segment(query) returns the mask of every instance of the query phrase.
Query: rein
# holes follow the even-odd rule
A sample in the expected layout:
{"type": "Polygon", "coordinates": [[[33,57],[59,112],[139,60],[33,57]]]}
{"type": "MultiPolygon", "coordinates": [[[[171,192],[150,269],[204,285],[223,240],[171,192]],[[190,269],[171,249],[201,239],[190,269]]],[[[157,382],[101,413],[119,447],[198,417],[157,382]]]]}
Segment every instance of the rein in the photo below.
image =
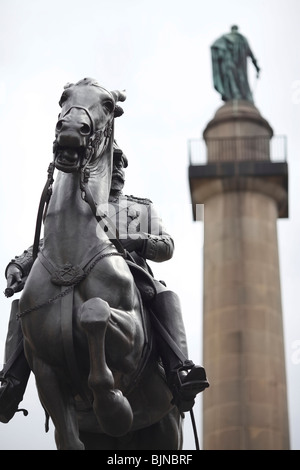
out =
{"type": "MultiPolygon", "coordinates": [[[[88,203],[94,216],[99,224],[101,224],[104,231],[110,240],[115,246],[118,252],[125,256],[125,251],[119,240],[119,235],[116,228],[104,213],[100,214],[97,205],[93,198],[92,194],[88,185],[88,181],[90,176],[90,171],[88,167],[92,157],[98,151],[102,138],[101,140],[103,134],[107,140],[103,143],[105,148],[112,131],[112,124],[110,121],[104,130],[95,131],[93,135],[91,136],[86,150],[86,154],[84,158],[84,162],[80,170],[80,182],[81,196],[84,201],[88,203]]],[[[48,171],[48,177],[41,196],[37,215],[35,233],[33,247],[33,262],[37,258],[39,247],[41,228],[42,223],[46,215],[46,210],[52,194],[52,186],[54,181],[55,159],[56,142],[54,142],[54,157],[53,162],[49,164],[48,171]]],[[[86,111],[87,111],[84,107],[79,107],[86,111]]],[[[92,123],[94,125],[91,117],[88,113],[92,123]]]]}
{"type": "MultiPolygon", "coordinates": [[[[97,206],[94,200],[88,184],[90,173],[88,166],[92,157],[98,151],[103,133],[107,141],[104,142],[104,149],[112,131],[112,125],[110,121],[107,127],[103,130],[96,131],[90,138],[86,151],[83,164],[80,170],[80,182],[81,196],[84,201],[88,203],[94,216],[110,240],[115,246],[118,252],[106,254],[96,257],[95,261],[91,264],[88,270],[84,272],[83,277],[78,281],[74,282],[71,286],[54,297],[43,303],[35,306],[20,313],[16,318],[19,318],[52,302],[67,295],[71,291],[73,287],[86,278],[96,263],[106,256],[119,255],[125,257],[125,251],[119,240],[118,232],[108,217],[104,214],[98,213],[97,206]]],[[[42,221],[45,219],[48,205],[52,194],[52,188],[54,181],[53,177],[55,169],[55,158],[56,142],[54,142],[54,155],[53,162],[49,163],[47,180],[41,195],[37,216],[32,256],[34,262],[38,256],[42,221]]]]}
{"type": "MultiPolygon", "coordinates": [[[[51,303],[65,296],[72,291],[73,287],[86,278],[94,266],[103,258],[107,256],[113,256],[117,255],[125,257],[126,253],[119,239],[118,231],[106,215],[98,213],[96,202],[94,200],[88,184],[90,173],[88,166],[92,157],[98,151],[103,133],[108,141],[111,134],[112,128],[111,122],[109,122],[107,127],[103,130],[96,131],[90,138],[83,164],[80,170],[80,182],[81,196],[84,201],[88,203],[94,216],[110,240],[116,247],[118,253],[110,253],[99,256],[94,261],[84,273],[81,278],[66,289],[47,301],[26,310],[17,315],[18,319],[31,312],[51,303]]],[[[47,180],[41,195],[37,216],[32,256],[34,262],[38,255],[41,230],[42,223],[45,218],[49,202],[52,195],[52,188],[54,181],[53,177],[55,169],[55,158],[56,142],[54,142],[54,157],[53,162],[49,163],[47,180]]],[[[108,143],[104,142],[104,149],[108,143]]]]}
{"type": "Polygon", "coordinates": [[[49,164],[48,171],[48,177],[41,196],[40,201],[37,217],[36,224],[35,234],[33,246],[33,252],[32,254],[33,258],[33,262],[36,258],[38,253],[39,248],[40,236],[42,222],[46,213],[46,208],[48,204],[52,194],[52,186],[54,181],[53,176],[55,167],[53,162],[49,164]]]}

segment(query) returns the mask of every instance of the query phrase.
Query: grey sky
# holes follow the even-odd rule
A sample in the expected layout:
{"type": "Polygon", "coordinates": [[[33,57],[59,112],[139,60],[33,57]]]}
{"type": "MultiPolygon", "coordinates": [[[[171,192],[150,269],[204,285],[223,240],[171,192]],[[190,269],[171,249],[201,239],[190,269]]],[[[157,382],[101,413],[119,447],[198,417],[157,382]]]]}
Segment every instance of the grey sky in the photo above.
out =
{"type": "MultiPolygon", "coordinates": [[[[300,5],[299,0],[216,0],[212,2],[201,0],[88,0],[0,0],[0,202],[2,226],[1,234],[0,269],[2,273],[9,260],[32,244],[37,208],[51,154],[59,98],[65,83],[77,81],[87,76],[94,77],[108,89],[127,89],[127,99],[123,105],[125,113],[116,123],[115,137],[129,159],[126,180],[126,193],[149,198],[159,207],[167,229],[174,236],[176,247],[174,258],[166,263],[152,266],[157,278],[165,280],[170,288],[179,294],[183,307],[191,357],[196,363],[202,360],[202,223],[193,223],[187,175],[187,139],[201,137],[203,129],[222,103],[212,84],[210,46],[215,39],[229,30],[232,24],[237,24],[248,39],[262,69],[261,77],[257,82],[254,68],[249,63],[249,74],[256,105],[274,129],[274,134],[287,135],[289,171],[289,219],[278,221],[286,357],[292,450],[300,448],[299,416],[300,364],[300,320],[298,303],[300,282],[299,221],[299,140],[300,90],[299,31],[300,5]]],[[[22,404],[29,412],[27,419],[18,414],[8,425],[0,424],[0,449],[55,449],[52,425],[48,434],[44,433],[44,416],[32,380],[22,404]]],[[[0,362],[1,363],[11,301],[0,297],[0,362]]],[[[194,443],[187,415],[184,449],[195,449],[194,443]]],[[[201,437],[201,396],[194,407],[201,437]]],[[[3,274],[2,291],[6,287],[3,274]]]]}

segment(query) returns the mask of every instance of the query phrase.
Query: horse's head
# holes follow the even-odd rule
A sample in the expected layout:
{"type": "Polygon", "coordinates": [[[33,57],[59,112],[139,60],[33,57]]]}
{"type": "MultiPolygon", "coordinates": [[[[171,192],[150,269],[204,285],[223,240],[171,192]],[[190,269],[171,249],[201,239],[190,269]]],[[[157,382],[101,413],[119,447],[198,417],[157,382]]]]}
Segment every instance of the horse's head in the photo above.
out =
{"type": "Polygon", "coordinates": [[[67,172],[72,172],[77,170],[83,165],[87,163],[93,163],[104,151],[109,141],[111,135],[114,117],[120,116],[123,112],[122,108],[116,102],[123,101],[126,99],[124,92],[114,91],[110,92],[103,88],[94,79],[86,78],[75,84],[67,84],[61,97],[59,103],[62,109],[56,127],[54,147],[55,166],[60,170],[67,172]]]}

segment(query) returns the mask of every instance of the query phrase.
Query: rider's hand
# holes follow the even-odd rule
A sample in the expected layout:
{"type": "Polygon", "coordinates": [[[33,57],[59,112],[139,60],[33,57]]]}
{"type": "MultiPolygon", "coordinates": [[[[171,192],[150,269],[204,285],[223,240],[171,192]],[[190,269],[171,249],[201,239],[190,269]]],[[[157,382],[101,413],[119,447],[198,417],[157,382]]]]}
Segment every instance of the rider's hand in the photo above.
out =
{"type": "Polygon", "coordinates": [[[8,267],[7,272],[7,287],[12,287],[13,285],[21,283],[22,275],[22,273],[20,269],[17,265],[12,264],[8,267]]]}
{"type": "Polygon", "coordinates": [[[129,252],[135,251],[138,252],[143,248],[144,239],[140,237],[134,238],[132,236],[128,236],[130,237],[126,239],[120,239],[121,242],[124,248],[129,252]]]}

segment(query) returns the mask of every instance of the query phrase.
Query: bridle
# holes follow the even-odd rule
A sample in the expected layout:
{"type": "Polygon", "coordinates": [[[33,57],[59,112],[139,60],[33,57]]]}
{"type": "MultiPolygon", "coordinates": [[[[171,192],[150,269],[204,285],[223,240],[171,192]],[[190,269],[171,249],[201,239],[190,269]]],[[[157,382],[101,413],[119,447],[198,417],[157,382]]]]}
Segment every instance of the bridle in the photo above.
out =
{"type": "MultiPolygon", "coordinates": [[[[73,105],[65,112],[62,117],[69,113],[72,108],[83,109],[89,117],[92,124],[92,131],[79,168],[80,174],[80,184],[81,196],[84,201],[88,203],[94,216],[110,240],[115,246],[119,253],[125,254],[125,250],[119,240],[118,231],[106,214],[101,213],[94,200],[88,184],[90,176],[90,167],[92,160],[106,149],[113,132],[113,124],[114,116],[109,120],[104,128],[94,131],[95,127],[94,121],[88,109],[82,106],[73,105]],[[100,145],[103,141],[103,146],[100,150],[100,145]]],[[[49,165],[47,172],[48,173],[47,180],[41,195],[40,202],[37,215],[35,233],[33,247],[33,261],[36,259],[39,249],[40,236],[42,223],[46,216],[48,205],[52,195],[57,147],[56,139],[53,144],[53,160],[49,165]]]]}
{"type": "MultiPolygon", "coordinates": [[[[87,115],[91,123],[91,130],[89,140],[86,148],[85,153],[81,167],[85,168],[91,161],[92,157],[96,156],[99,151],[100,144],[103,142],[103,146],[102,151],[106,148],[113,129],[113,117],[109,120],[103,129],[95,130],[95,125],[94,120],[90,112],[86,107],[79,105],[71,105],[62,115],[62,112],[59,116],[60,119],[65,117],[73,109],[82,109],[87,115]],[[101,139],[104,135],[105,139],[101,139]]],[[[55,139],[53,148],[54,160],[57,148],[57,142],[55,139]]]]}

